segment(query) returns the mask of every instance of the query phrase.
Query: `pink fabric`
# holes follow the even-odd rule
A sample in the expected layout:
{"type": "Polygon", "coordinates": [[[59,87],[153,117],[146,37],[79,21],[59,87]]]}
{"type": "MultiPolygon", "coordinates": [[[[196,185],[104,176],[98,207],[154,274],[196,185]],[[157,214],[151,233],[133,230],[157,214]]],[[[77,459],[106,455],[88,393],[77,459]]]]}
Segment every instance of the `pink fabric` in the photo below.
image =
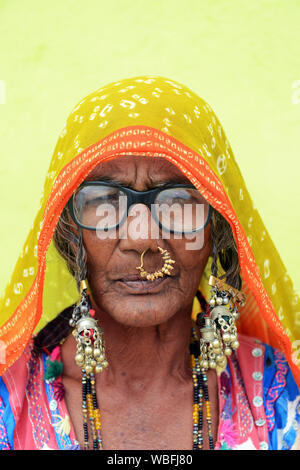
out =
{"type": "Polygon", "coordinates": [[[228,448],[243,449],[259,449],[264,447],[268,442],[268,432],[263,401],[263,388],[264,356],[265,348],[261,342],[252,338],[239,335],[240,346],[237,351],[237,360],[234,356],[229,359],[229,365],[230,375],[227,375],[227,370],[222,374],[219,380],[219,408],[221,411],[219,424],[218,439],[216,446],[218,448],[225,444],[228,448]],[[226,391],[226,381],[231,380],[231,410],[228,410],[230,403],[228,396],[229,391],[226,391]]]}
{"type": "Polygon", "coordinates": [[[52,361],[56,361],[58,359],[60,352],[60,347],[58,346],[56,347],[55,347],[51,353],[50,357],[52,361]]]}
{"type": "MultiPolygon", "coordinates": [[[[30,343],[20,358],[2,377],[9,391],[9,399],[15,420],[14,443],[14,450],[36,450],[59,449],[49,406],[49,401],[45,389],[44,374],[44,370],[42,357],[32,358],[31,351],[32,344],[30,343]]],[[[57,402],[58,407],[56,413],[63,418],[69,415],[64,400],[57,402]]],[[[76,440],[72,425],[70,435],[71,440],[76,440]]]]}
{"type": "MultiPolygon", "coordinates": [[[[218,380],[219,392],[219,408],[220,412],[219,421],[218,438],[215,449],[261,449],[268,440],[268,433],[263,400],[264,345],[255,339],[239,335],[240,346],[237,352],[237,359],[233,357],[229,359],[229,370],[222,373],[218,380]]],[[[43,361],[42,357],[34,358],[31,354],[31,345],[30,343],[20,358],[5,374],[2,378],[9,392],[9,400],[15,418],[14,449],[60,449],[53,424],[53,408],[51,412],[45,386],[43,361]]],[[[73,445],[76,445],[76,438],[64,400],[60,400],[55,411],[58,421],[62,418],[71,425],[69,432],[65,437],[69,437],[73,445]]],[[[57,359],[58,355],[57,349],[53,354],[57,359]]],[[[59,431],[63,436],[63,431],[59,431]]]]}

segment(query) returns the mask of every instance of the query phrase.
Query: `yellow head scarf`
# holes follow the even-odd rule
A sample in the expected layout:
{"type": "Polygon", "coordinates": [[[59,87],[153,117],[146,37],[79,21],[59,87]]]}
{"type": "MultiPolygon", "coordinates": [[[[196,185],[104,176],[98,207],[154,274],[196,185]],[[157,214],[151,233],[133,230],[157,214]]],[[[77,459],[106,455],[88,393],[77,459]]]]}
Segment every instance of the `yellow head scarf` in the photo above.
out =
{"type": "MultiPolygon", "coordinates": [[[[21,354],[35,329],[39,329],[65,308],[75,302],[78,297],[75,282],[53,244],[52,237],[61,211],[74,190],[94,167],[101,162],[124,155],[163,156],[176,165],[204,195],[209,202],[230,223],[238,249],[244,290],[248,299],[241,313],[239,331],[254,336],[283,350],[290,364],[295,378],[300,384],[300,334],[300,310],[299,299],[292,287],[292,283],[260,217],[251,200],[222,127],[210,106],[185,86],[162,77],[141,76],[123,80],[108,85],[87,96],[73,109],[58,140],[46,179],[39,209],[10,281],[0,302],[2,326],[0,330],[0,341],[4,342],[6,349],[6,364],[0,364],[0,373],[4,372],[21,354]]],[[[209,262],[199,287],[204,295],[208,295],[209,262]]]]}

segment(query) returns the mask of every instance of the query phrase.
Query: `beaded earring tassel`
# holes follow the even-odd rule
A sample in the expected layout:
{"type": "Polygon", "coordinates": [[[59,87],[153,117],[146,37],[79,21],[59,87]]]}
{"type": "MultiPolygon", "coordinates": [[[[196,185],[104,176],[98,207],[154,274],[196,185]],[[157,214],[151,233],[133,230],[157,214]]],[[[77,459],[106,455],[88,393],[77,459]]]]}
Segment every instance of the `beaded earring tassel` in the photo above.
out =
{"type": "Polygon", "coordinates": [[[190,346],[191,362],[194,391],[193,416],[193,450],[203,450],[203,406],[205,401],[206,417],[207,427],[208,433],[209,449],[212,450],[214,449],[212,429],[211,408],[207,384],[207,377],[205,371],[201,366],[199,361],[200,351],[200,346],[195,329],[193,327],[192,331],[193,337],[190,346]]]}
{"type": "Polygon", "coordinates": [[[89,429],[90,427],[93,443],[93,449],[98,450],[103,449],[103,444],[101,434],[101,429],[100,412],[97,401],[94,372],[100,372],[109,366],[105,356],[105,347],[103,337],[103,332],[94,316],[94,312],[91,308],[87,294],[87,282],[81,281],[81,299],[74,309],[72,317],[70,321],[70,325],[75,327],[73,334],[77,343],[77,350],[75,358],[75,362],[82,370],[82,405],[83,419],[84,447],[85,451],[89,449],[89,429]]]}

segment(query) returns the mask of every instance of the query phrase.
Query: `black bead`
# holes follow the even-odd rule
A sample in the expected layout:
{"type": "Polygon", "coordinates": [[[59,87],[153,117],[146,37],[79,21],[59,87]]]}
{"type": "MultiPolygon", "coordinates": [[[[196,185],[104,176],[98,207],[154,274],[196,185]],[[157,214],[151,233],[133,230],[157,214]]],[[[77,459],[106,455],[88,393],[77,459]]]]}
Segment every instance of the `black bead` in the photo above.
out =
{"type": "Polygon", "coordinates": [[[94,439],[93,442],[93,448],[94,450],[98,450],[98,441],[94,439]]]}
{"type": "Polygon", "coordinates": [[[204,322],[204,317],[206,313],[205,311],[201,311],[203,312],[199,312],[196,318],[196,324],[199,326],[203,326],[204,322]]]}
{"type": "Polygon", "coordinates": [[[195,342],[191,342],[189,346],[189,350],[191,355],[194,355],[194,348],[195,342]]]}

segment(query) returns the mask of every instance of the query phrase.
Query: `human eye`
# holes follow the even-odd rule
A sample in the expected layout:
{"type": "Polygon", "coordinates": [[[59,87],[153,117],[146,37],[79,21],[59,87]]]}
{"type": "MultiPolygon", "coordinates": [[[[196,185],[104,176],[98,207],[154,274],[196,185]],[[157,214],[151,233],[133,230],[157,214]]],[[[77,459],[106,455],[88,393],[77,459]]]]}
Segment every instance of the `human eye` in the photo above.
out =
{"type": "Polygon", "coordinates": [[[158,198],[161,203],[173,204],[177,203],[178,204],[192,203],[194,198],[191,192],[188,188],[169,188],[160,192],[160,193],[158,198]]]}
{"type": "Polygon", "coordinates": [[[102,204],[106,204],[117,205],[119,202],[119,195],[115,193],[111,194],[102,194],[98,196],[86,201],[86,205],[89,206],[93,206],[102,204]]]}
{"type": "Polygon", "coordinates": [[[118,188],[106,186],[88,186],[84,187],[82,192],[78,194],[78,201],[82,200],[82,202],[85,207],[90,207],[97,206],[103,204],[110,204],[115,205],[118,203],[120,195],[118,188]]]}

